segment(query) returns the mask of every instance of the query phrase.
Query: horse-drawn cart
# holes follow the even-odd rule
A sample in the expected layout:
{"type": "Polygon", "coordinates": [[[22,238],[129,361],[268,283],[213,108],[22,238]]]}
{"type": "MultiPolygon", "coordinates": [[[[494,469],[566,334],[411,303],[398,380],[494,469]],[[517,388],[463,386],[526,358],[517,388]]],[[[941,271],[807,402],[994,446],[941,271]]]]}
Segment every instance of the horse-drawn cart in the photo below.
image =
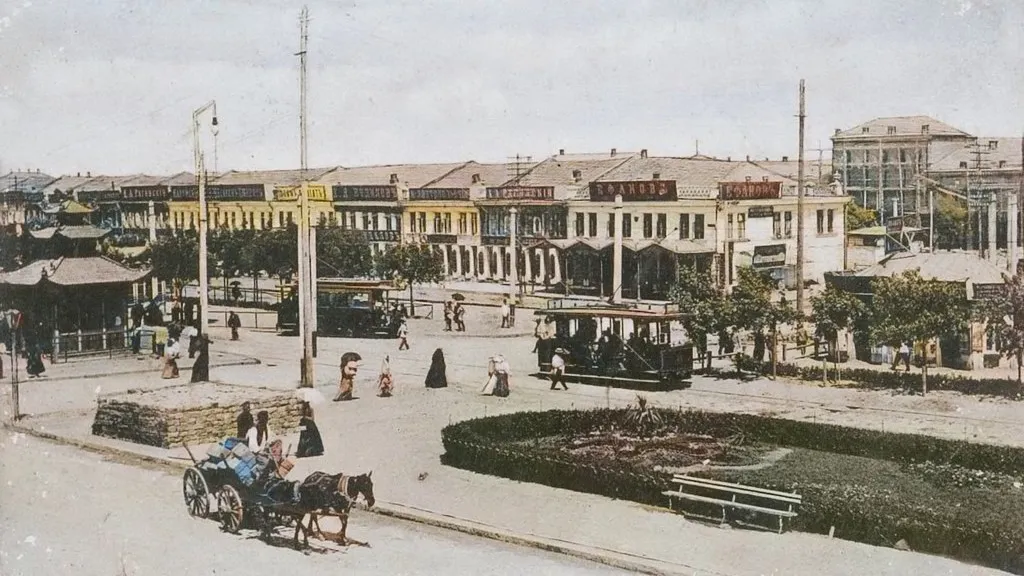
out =
{"type": "Polygon", "coordinates": [[[229,438],[209,448],[206,459],[199,461],[188,451],[194,465],[183,474],[183,494],[188,513],[195,517],[206,518],[211,516],[211,497],[215,497],[214,516],[218,518],[224,531],[235,533],[244,528],[254,528],[267,541],[279,527],[294,526],[293,544],[298,548],[300,532],[306,546],[311,533],[345,544],[348,515],[360,493],[370,508],[374,505],[374,499],[371,475],[347,476],[343,474],[330,475],[323,472],[314,472],[300,482],[284,480],[292,464],[281,456],[279,441],[259,453],[252,453],[241,439],[229,438]],[[325,535],[319,526],[319,517],[338,517],[343,527],[338,535],[325,535]]]}

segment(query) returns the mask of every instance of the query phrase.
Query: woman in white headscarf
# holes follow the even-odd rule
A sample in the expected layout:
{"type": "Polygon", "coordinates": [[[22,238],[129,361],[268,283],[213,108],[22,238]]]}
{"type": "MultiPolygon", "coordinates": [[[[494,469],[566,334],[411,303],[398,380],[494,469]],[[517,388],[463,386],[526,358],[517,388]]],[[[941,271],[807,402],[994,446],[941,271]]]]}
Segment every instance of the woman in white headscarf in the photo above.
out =
{"type": "Polygon", "coordinates": [[[510,391],[509,386],[509,375],[510,367],[507,361],[503,355],[499,353],[490,358],[488,366],[489,383],[493,381],[492,396],[507,397],[510,391]]]}

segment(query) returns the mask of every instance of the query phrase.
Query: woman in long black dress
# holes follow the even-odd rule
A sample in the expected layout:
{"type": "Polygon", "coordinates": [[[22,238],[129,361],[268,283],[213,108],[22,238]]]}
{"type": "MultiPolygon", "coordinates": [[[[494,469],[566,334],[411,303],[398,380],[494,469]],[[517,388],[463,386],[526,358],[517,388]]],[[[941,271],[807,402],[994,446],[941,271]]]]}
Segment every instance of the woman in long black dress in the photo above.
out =
{"type": "Polygon", "coordinates": [[[447,387],[446,370],[446,366],[443,352],[441,348],[437,348],[433,354],[431,364],[425,382],[427,388],[440,388],[447,387]]]}
{"type": "Polygon", "coordinates": [[[298,445],[296,452],[296,457],[300,458],[314,456],[319,456],[324,453],[324,449],[321,436],[314,420],[312,408],[309,403],[304,403],[302,407],[302,416],[299,423],[300,431],[300,435],[298,445]]]}
{"type": "Polygon", "coordinates": [[[190,383],[193,383],[209,381],[209,350],[210,340],[206,334],[202,334],[193,340],[193,344],[196,348],[198,352],[195,362],[192,368],[190,383]]]}

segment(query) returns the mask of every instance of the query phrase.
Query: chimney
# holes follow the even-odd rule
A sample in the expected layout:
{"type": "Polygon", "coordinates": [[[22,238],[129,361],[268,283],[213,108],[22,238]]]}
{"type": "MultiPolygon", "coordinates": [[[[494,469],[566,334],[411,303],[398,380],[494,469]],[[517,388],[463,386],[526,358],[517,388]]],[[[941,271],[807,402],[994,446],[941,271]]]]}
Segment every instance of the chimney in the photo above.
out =
{"type": "Polygon", "coordinates": [[[752,180],[751,176],[746,176],[745,179],[746,182],[750,182],[752,180]]]}
{"type": "Polygon", "coordinates": [[[727,162],[731,162],[731,156],[727,156],[727,162]]]}
{"type": "Polygon", "coordinates": [[[648,157],[648,153],[647,149],[642,149],[640,153],[640,157],[642,158],[646,158],[648,157]]]}
{"type": "Polygon", "coordinates": [[[558,154],[560,156],[564,156],[565,154],[565,149],[559,149],[558,154]]]}
{"type": "Polygon", "coordinates": [[[655,180],[660,180],[660,172],[654,172],[652,176],[652,179],[655,180]]]}
{"type": "Polygon", "coordinates": [[[783,162],[787,162],[789,161],[789,157],[787,156],[782,156],[782,160],[783,162]]]}
{"type": "Polygon", "coordinates": [[[768,176],[763,176],[762,179],[763,182],[768,182],[768,176]]]}
{"type": "Polygon", "coordinates": [[[750,156],[748,155],[746,155],[746,161],[749,162],[750,162],[750,156]]]}
{"type": "Polygon", "coordinates": [[[610,152],[610,156],[613,157],[615,157],[617,153],[617,149],[616,148],[612,148],[610,152]]]}
{"type": "Polygon", "coordinates": [[[81,173],[79,171],[76,175],[76,177],[81,177],[81,173]]]}
{"type": "Polygon", "coordinates": [[[390,173],[389,183],[392,184],[398,184],[399,181],[397,173],[392,173],[391,175],[390,173]]]}
{"type": "Polygon", "coordinates": [[[474,184],[478,184],[481,182],[481,178],[479,173],[476,173],[472,174],[472,183],[474,184]]]}
{"type": "Polygon", "coordinates": [[[89,171],[87,171],[86,177],[91,177],[91,172],[89,171]]]}
{"type": "Polygon", "coordinates": [[[582,178],[582,171],[578,169],[572,170],[572,174],[574,182],[580,182],[582,178]]]}
{"type": "Polygon", "coordinates": [[[834,135],[839,135],[841,131],[841,129],[839,128],[835,128],[834,131],[834,135]]]}

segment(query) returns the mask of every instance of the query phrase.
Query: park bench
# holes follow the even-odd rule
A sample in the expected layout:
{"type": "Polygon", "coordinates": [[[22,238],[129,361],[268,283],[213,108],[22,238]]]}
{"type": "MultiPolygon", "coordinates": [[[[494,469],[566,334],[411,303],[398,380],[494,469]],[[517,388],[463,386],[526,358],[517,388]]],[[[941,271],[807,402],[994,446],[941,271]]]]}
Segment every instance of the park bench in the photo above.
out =
{"type": "Polygon", "coordinates": [[[793,508],[802,504],[802,498],[799,494],[783,492],[687,475],[674,475],[672,482],[676,489],[662,492],[669,497],[669,507],[672,508],[672,498],[677,498],[721,506],[723,523],[727,522],[727,509],[732,508],[777,516],[780,534],[783,530],[784,519],[796,517],[797,513],[793,508]]]}

